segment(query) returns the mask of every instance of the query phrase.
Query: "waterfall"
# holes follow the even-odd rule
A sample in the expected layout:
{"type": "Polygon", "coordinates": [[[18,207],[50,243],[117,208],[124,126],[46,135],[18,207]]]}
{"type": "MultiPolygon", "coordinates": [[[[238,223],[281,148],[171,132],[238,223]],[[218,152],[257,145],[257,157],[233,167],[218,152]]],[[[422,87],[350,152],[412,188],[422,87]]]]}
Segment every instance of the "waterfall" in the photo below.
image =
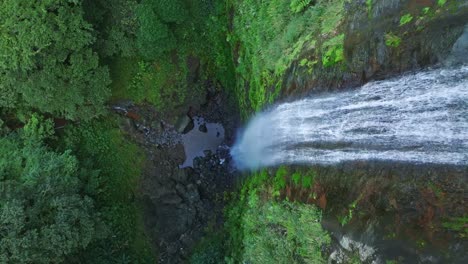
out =
{"type": "Polygon", "coordinates": [[[389,80],[372,82],[359,88],[342,92],[316,95],[296,101],[281,104],[254,116],[240,135],[231,150],[231,154],[238,167],[251,169],[282,164],[332,164],[349,161],[368,160],[395,161],[417,163],[430,163],[460,165],[468,165],[468,65],[455,68],[434,69],[406,75],[389,80]]]}

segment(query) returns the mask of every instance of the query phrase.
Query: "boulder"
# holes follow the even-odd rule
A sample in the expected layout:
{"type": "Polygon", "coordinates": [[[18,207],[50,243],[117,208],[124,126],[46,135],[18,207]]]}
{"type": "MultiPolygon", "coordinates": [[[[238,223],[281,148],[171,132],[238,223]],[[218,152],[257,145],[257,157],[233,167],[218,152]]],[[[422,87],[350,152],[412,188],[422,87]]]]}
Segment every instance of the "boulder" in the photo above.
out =
{"type": "Polygon", "coordinates": [[[177,121],[175,125],[175,128],[177,132],[182,133],[191,122],[192,120],[189,116],[184,114],[185,115],[180,116],[177,121]]]}

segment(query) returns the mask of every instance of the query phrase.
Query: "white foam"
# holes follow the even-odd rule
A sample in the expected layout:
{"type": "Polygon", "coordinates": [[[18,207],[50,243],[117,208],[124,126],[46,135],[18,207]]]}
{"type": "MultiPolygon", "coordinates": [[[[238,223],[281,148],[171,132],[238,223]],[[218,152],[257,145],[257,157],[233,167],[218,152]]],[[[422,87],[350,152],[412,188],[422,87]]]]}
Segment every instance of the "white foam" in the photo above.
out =
{"type": "Polygon", "coordinates": [[[231,153],[238,167],[254,169],[259,167],[298,163],[317,164],[328,164],[346,161],[361,160],[383,160],[464,165],[468,165],[468,66],[452,69],[439,69],[406,75],[396,79],[369,83],[356,90],[313,97],[279,105],[266,112],[258,114],[250,121],[232,149],[231,153]]]}

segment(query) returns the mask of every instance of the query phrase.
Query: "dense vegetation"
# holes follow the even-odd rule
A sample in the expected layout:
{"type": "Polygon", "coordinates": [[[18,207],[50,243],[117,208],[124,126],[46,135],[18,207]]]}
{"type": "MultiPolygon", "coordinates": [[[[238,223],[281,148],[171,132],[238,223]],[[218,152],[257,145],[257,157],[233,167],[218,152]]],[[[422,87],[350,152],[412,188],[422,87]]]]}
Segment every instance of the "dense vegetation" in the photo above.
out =
{"type": "Polygon", "coordinates": [[[313,180],[309,172],[305,174],[300,172],[289,173],[285,167],[281,167],[272,175],[264,170],[253,175],[247,179],[238,195],[233,194],[231,206],[227,208],[226,215],[228,219],[226,223],[226,231],[229,238],[227,244],[226,263],[322,263],[324,259],[321,253],[321,249],[330,243],[330,238],[320,225],[321,215],[320,209],[311,204],[305,204],[288,201],[281,193],[286,190],[286,185],[290,183],[300,188],[311,189],[313,180]]]}
{"type": "MultiPolygon", "coordinates": [[[[129,140],[119,127],[121,119],[108,111],[108,104],[121,99],[128,99],[138,104],[149,104],[173,121],[176,117],[174,113],[199,102],[207,83],[228,94],[239,108],[243,118],[247,118],[278,98],[284,91],[286,76],[294,76],[301,71],[325,79],[349,68],[345,52],[345,7],[351,1],[337,0],[224,0],[59,0],[35,1],[3,0],[0,4],[0,263],[154,263],[158,252],[154,252],[144,231],[140,205],[135,199],[136,188],[146,159],[143,150],[129,140]]],[[[222,230],[210,230],[211,235],[201,241],[190,259],[191,263],[323,263],[323,250],[330,242],[330,236],[322,229],[319,197],[314,197],[315,170],[302,171],[281,167],[274,170],[256,172],[239,184],[239,190],[226,194],[225,222],[222,230]],[[291,191],[309,195],[304,202],[293,202],[291,191]]],[[[395,22],[398,30],[384,32],[384,44],[395,51],[403,45],[407,27],[421,27],[442,8],[454,5],[455,1],[438,0],[436,5],[401,15],[395,22]]],[[[466,216],[446,220],[445,227],[467,237],[466,216]]],[[[351,204],[339,221],[344,225],[351,217],[356,204],[351,204]]],[[[361,1],[367,15],[371,18],[374,1],[361,1]]]]}
{"type": "Polygon", "coordinates": [[[195,96],[207,78],[217,77],[224,86],[232,85],[234,78],[229,48],[224,37],[227,27],[224,2],[214,1],[145,1],[123,0],[101,1],[76,0],[58,1],[21,1],[9,0],[0,2],[0,55],[2,59],[0,63],[0,183],[1,189],[0,202],[0,263],[154,263],[155,255],[143,231],[141,212],[134,198],[134,193],[145,157],[136,145],[128,142],[118,127],[119,120],[107,112],[106,103],[113,99],[131,99],[138,103],[149,102],[162,112],[170,112],[195,96]],[[188,88],[186,59],[189,55],[199,57],[206,78],[188,88]]]}
{"type": "Polygon", "coordinates": [[[0,107],[18,112],[38,111],[69,119],[89,119],[103,113],[103,105],[109,94],[108,86],[110,81],[107,68],[100,66],[98,57],[91,47],[93,40],[91,25],[84,20],[82,8],[78,1],[48,1],[42,2],[32,1],[26,2],[10,0],[0,2],[0,22],[2,26],[0,52],[2,59],[0,65],[1,91],[0,107]]]}

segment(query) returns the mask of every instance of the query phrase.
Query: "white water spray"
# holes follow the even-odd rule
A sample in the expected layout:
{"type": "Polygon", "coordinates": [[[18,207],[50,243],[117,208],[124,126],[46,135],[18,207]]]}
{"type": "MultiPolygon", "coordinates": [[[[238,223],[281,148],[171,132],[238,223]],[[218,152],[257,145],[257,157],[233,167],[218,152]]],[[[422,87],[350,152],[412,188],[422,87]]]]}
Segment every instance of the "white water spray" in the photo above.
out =
{"type": "Polygon", "coordinates": [[[452,69],[438,69],[411,74],[389,80],[369,83],[359,89],[350,91],[317,96],[279,105],[266,112],[260,113],[251,120],[232,149],[231,154],[238,167],[251,169],[282,164],[332,164],[346,161],[367,160],[376,160],[463,165],[468,165],[468,65],[452,69]]]}

